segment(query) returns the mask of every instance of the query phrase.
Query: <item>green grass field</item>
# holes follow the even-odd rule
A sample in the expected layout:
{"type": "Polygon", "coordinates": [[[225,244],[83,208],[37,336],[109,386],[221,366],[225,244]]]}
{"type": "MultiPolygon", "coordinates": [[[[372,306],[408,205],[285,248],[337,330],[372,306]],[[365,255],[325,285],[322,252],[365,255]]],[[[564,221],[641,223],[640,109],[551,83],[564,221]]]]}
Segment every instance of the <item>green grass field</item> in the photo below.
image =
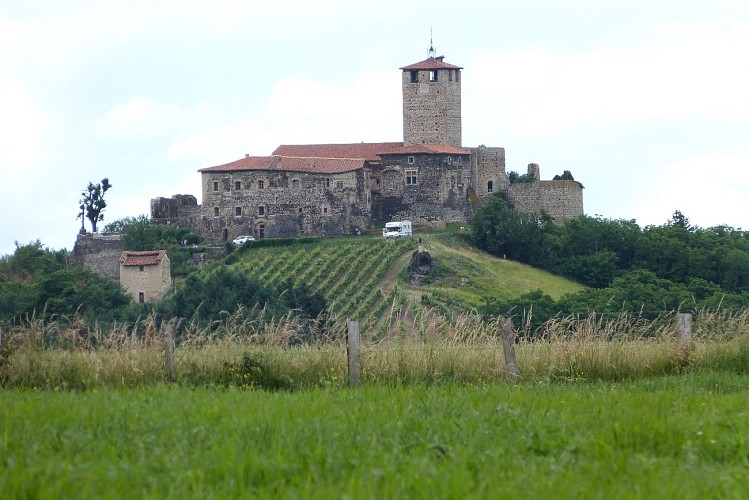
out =
{"type": "Polygon", "coordinates": [[[536,383],[517,385],[367,385],[358,390],[316,389],[289,393],[207,387],[193,388],[161,385],[137,390],[46,391],[4,390],[0,393],[0,497],[5,498],[230,498],[254,496],[271,498],[518,498],[746,498],[749,494],[749,376],[712,371],[615,383],[536,383]]]}

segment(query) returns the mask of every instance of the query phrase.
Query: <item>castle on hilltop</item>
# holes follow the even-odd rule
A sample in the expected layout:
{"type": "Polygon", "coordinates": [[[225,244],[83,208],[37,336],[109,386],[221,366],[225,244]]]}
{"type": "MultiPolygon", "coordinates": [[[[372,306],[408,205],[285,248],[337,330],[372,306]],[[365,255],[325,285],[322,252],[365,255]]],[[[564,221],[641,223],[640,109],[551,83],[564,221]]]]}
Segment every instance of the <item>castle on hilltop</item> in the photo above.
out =
{"type": "Polygon", "coordinates": [[[156,198],[151,201],[151,217],[154,222],[183,225],[209,240],[229,240],[245,234],[257,237],[333,236],[358,233],[375,222],[408,219],[419,225],[438,226],[448,222],[466,222],[481,202],[496,193],[504,192],[517,210],[529,213],[545,211],[557,221],[583,214],[582,185],[572,180],[541,181],[538,164],[530,164],[527,171],[533,182],[510,184],[505,169],[505,149],[500,147],[463,147],[462,142],[461,91],[462,67],[447,63],[430,48],[428,59],[402,67],[403,142],[332,144],[280,145],[270,156],[246,156],[226,164],[199,169],[202,180],[202,206],[193,195],[176,195],[171,198],[156,198]]]}

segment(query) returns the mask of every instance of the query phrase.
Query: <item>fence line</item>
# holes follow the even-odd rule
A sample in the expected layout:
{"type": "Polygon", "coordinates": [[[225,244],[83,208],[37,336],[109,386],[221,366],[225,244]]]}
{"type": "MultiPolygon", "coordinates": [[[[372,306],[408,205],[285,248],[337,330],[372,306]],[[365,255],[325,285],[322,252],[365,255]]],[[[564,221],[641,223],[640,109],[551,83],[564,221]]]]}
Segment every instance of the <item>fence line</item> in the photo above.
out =
{"type": "MultiPolygon", "coordinates": [[[[348,326],[347,345],[349,381],[350,387],[358,387],[361,383],[361,346],[358,320],[347,321],[348,326]]],[[[521,379],[518,371],[515,346],[517,341],[512,320],[508,317],[502,317],[499,322],[502,330],[501,336],[506,372],[510,381],[516,383],[521,379]]],[[[690,354],[694,347],[694,340],[692,332],[692,313],[679,313],[677,317],[677,339],[680,355],[683,361],[687,361],[690,354]]],[[[449,350],[466,350],[470,349],[493,350],[498,350],[500,346],[496,345],[456,346],[448,346],[449,350]]],[[[374,352],[375,348],[370,347],[364,350],[374,352]]],[[[404,345],[400,344],[396,348],[402,349],[404,345]]]]}

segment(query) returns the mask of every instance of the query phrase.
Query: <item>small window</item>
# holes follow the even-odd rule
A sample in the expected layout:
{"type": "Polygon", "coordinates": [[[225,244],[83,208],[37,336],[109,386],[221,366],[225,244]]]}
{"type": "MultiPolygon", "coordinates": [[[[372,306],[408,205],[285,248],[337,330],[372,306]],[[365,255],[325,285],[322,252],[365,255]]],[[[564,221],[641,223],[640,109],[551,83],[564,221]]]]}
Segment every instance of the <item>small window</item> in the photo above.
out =
{"type": "Polygon", "coordinates": [[[493,182],[491,179],[487,184],[487,192],[489,193],[493,193],[493,182]]]}
{"type": "Polygon", "coordinates": [[[301,186],[300,180],[298,179],[293,179],[292,182],[292,188],[297,189],[299,189],[301,186]]]}
{"type": "Polygon", "coordinates": [[[240,207],[235,207],[235,216],[241,216],[242,214],[242,208],[240,207]]]}
{"type": "Polygon", "coordinates": [[[214,216],[219,216],[219,207],[214,207],[214,216]]]}
{"type": "Polygon", "coordinates": [[[415,162],[415,157],[411,156],[410,155],[407,159],[407,163],[410,164],[414,164],[415,162]]]}
{"type": "Polygon", "coordinates": [[[298,207],[298,213],[301,214],[303,213],[303,207],[298,207]]]}
{"type": "Polygon", "coordinates": [[[264,181],[262,180],[258,180],[258,189],[264,189],[264,181]]]}
{"type": "Polygon", "coordinates": [[[218,181],[214,181],[213,184],[213,191],[216,192],[219,190],[219,183],[218,181]]]}
{"type": "Polygon", "coordinates": [[[328,214],[328,207],[323,207],[323,214],[328,214]]]}
{"type": "Polygon", "coordinates": [[[138,295],[138,302],[140,303],[144,303],[145,301],[145,293],[143,292],[139,292],[138,295]]]}
{"type": "Polygon", "coordinates": [[[438,71],[436,70],[430,70],[429,73],[429,81],[432,82],[437,82],[438,80],[438,71]]]}
{"type": "Polygon", "coordinates": [[[408,185],[416,185],[417,183],[417,171],[415,170],[406,170],[405,173],[405,184],[408,185]]]}
{"type": "Polygon", "coordinates": [[[449,81],[452,82],[453,80],[453,70],[449,70],[448,74],[449,76],[449,81]]]}
{"type": "Polygon", "coordinates": [[[235,190],[241,190],[241,181],[235,181],[235,186],[234,184],[235,190]]]}
{"type": "Polygon", "coordinates": [[[410,79],[411,83],[418,83],[418,71],[410,71],[410,79]]]}
{"type": "Polygon", "coordinates": [[[462,157],[458,156],[456,160],[456,162],[459,166],[462,162],[462,157]]]}
{"type": "Polygon", "coordinates": [[[258,207],[258,215],[260,216],[264,216],[265,214],[265,206],[261,205],[259,206],[258,207]]]}
{"type": "Polygon", "coordinates": [[[455,70],[455,81],[458,82],[460,81],[460,72],[459,70],[455,70]]]}
{"type": "Polygon", "coordinates": [[[447,162],[448,164],[452,164],[452,157],[450,156],[447,157],[447,162]]]}
{"type": "Polygon", "coordinates": [[[343,181],[339,180],[340,181],[336,181],[336,189],[340,189],[339,190],[344,188],[344,185],[343,181]]]}
{"type": "Polygon", "coordinates": [[[139,272],[144,272],[144,265],[139,265],[138,268],[139,272]]]}
{"type": "Polygon", "coordinates": [[[325,188],[330,188],[331,184],[331,180],[330,178],[326,178],[325,181],[325,188]]]}

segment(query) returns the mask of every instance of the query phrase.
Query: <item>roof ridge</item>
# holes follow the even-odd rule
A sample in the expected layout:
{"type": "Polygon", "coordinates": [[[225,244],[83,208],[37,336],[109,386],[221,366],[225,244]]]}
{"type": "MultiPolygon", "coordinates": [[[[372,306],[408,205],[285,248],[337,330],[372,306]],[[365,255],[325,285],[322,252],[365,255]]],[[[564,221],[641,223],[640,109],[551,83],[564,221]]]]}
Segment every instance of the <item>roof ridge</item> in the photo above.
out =
{"type": "Polygon", "coordinates": [[[344,160],[361,161],[365,161],[367,158],[363,158],[355,157],[357,158],[343,157],[336,157],[314,156],[299,156],[277,155],[272,156],[280,158],[303,159],[315,159],[338,160],[344,160]]]}

